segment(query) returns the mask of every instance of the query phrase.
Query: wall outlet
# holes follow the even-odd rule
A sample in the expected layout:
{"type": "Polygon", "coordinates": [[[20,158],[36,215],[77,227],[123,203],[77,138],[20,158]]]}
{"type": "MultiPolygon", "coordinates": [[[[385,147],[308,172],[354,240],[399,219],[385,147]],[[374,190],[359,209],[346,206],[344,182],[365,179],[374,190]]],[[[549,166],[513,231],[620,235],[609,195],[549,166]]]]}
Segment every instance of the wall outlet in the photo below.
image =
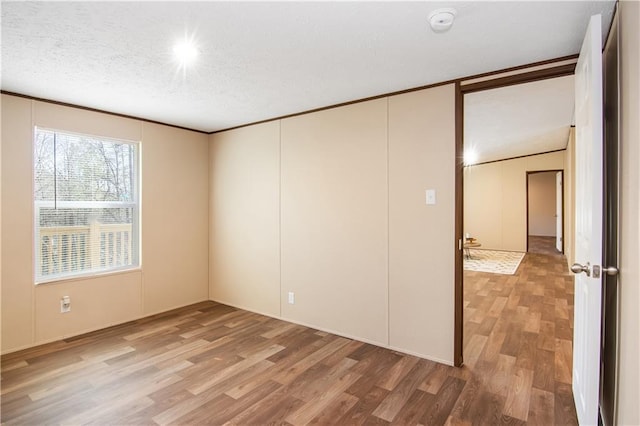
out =
{"type": "Polygon", "coordinates": [[[294,292],[288,292],[288,303],[291,304],[295,304],[295,296],[294,292]]]}
{"type": "Polygon", "coordinates": [[[60,301],[60,312],[63,313],[67,313],[71,311],[71,304],[70,297],[68,296],[63,296],[60,301]]]}

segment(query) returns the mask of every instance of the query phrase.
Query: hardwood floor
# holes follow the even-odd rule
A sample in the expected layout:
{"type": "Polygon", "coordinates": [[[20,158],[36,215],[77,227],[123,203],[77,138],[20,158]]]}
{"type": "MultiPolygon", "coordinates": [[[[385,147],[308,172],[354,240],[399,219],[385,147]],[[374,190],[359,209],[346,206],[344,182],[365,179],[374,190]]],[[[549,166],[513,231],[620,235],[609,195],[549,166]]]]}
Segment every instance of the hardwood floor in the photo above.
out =
{"type": "Polygon", "coordinates": [[[465,271],[464,350],[465,365],[480,382],[479,388],[491,394],[495,404],[494,416],[508,416],[533,424],[577,424],[571,388],[572,372],[573,302],[573,278],[568,271],[565,256],[528,253],[514,276],[465,271]]]}
{"type": "Polygon", "coordinates": [[[553,255],[557,255],[561,254],[556,248],[556,237],[550,237],[529,235],[528,238],[528,253],[537,253],[553,255]]]}
{"type": "Polygon", "coordinates": [[[107,424],[111,425],[184,424],[421,424],[426,425],[577,424],[571,391],[571,333],[573,310],[572,281],[560,256],[527,254],[516,276],[465,272],[465,368],[455,368],[212,302],[204,303],[2,357],[1,416],[2,424],[107,424]]]}

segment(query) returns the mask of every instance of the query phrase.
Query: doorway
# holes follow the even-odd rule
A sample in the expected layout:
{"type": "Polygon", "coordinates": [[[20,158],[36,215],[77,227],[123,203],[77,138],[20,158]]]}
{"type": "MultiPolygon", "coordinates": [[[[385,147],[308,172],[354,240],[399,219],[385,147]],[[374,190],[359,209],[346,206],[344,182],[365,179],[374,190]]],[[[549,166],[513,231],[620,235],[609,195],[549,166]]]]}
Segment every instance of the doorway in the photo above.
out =
{"type": "MultiPolygon", "coordinates": [[[[617,365],[617,307],[618,303],[616,267],[617,261],[617,211],[619,175],[617,170],[619,138],[618,134],[620,97],[619,92],[619,64],[618,49],[619,31],[615,19],[605,47],[604,58],[604,104],[605,108],[604,121],[603,183],[603,218],[596,221],[603,226],[603,239],[607,242],[602,247],[602,252],[591,256],[594,260],[594,278],[599,278],[603,271],[607,273],[601,283],[604,289],[602,308],[598,311],[602,316],[602,350],[575,351],[576,354],[601,354],[599,389],[599,400],[594,404],[590,394],[589,411],[597,410],[600,424],[615,424],[617,365]]],[[[464,238],[464,182],[465,178],[463,156],[465,146],[469,141],[465,132],[465,95],[477,91],[542,79],[549,78],[551,74],[564,75],[561,66],[553,67],[542,76],[535,71],[526,73],[514,79],[512,75],[499,75],[494,78],[466,83],[456,83],[456,149],[458,161],[456,172],[456,235],[457,239],[455,301],[456,307],[454,357],[455,365],[460,366],[468,361],[463,358],[464,333],[468,332],[463,327],[463,313],[471,306],[463,301],[463,274],[461,249],[464,238]]],[[[577,225],[572,218],[574,210],[584,216],[589,216],[584,210],[574,205],[577,198],[585,198],[581,192],[568,201],[568,231],[576,231],[577,225]]],[[[578,260],[576,244],[571,244],[573,237],[564,235],[563,247],[571,261],[578,260]]],[[[494,342],[494,349],[513,351],[515,342],[506,336],[503,342],[494,342]]],[[[575,144],[568,156],[571,172],[575,171],[577,163],[586,164],[581,158],[576,158],[575,144]]],[[[576,187],[576,176],[569,174],[567,183],[572,194],[576,187]]],[[[576,266],[588,276],[590,263],[585,266],[575,263],[571,269],[577,273],[576,266]]],[[[565,333],[564,327],[556,324],[555,333],[565,333]]],[[[599,40],[599,31],[594,31],[591,40],[599,40]]],[[[560,359],[556,357],[556,368],[565,362],[560,359]]],[[[599,69],[598,61],[594,61],[593,69],[599,69]]],[[[517,359],[518,364],[528,364],[526,359],[521,362],[517,359]]],[[[598,374],[597,368],[591,368],[591,372],[598,374]]],[[[591,411],[588,418],[596,418],[591,411]]],[[[576,308],[576,317],[582,318],[576,308]]],[[[567,351],[573,352],[570,343],[567,351]]],[[[592,136],[603,132],[591,132],[592,136]]],[[[574,358],[574,380],[576,362],[574,358]]],[[[569,392],[569,398],[573,400],[573,395],[569,392]]],[[[601,51],[595,46],[593,51],[601,51]]],[[[595,182],[589,189],[599,184],[595,182]]],[[[573,313],[570,318],[573,325],[573,313]]],[[[477,328],[484,328],[483,323],[477,328]]],[[[465,351],[465,358],[470,357],[465,351]]],[[[590,93],[601,93],[597,90],[590,93]]],[[[473,352],[470,358],[473,363],[473,352]]]]}
{"type": "MultiPolygon", "coordinates": [[[[562,171],[565,167],[564,152],[570,139],[574,98],[573,94],[575,59],[569,59],[557,64],[543,64],[544,69],[513,75],[497,76],[480,82],[458,83],[456,87],[457,129],[456,138],[459,166],[457,173],[457,206],[456,235],[460,235],[460,248],[467,233],[478,240],[484,249],[526,253],[528,245],[527,196],[527,171],[562,171]],[[467,125],[474,114],[469,105],[469,99],[482,98],[475,95],[487,93],[491,104],[499,109],[479,113],[476,118],[486,125],[487,133],[478,137],[468,132],[467,125]],[[479,187],[467,188],[467,183],[478,177],[494,184],[489,190],[479,187]],[[519,143],[511,143],[501,146],[500,140],[512,138],[515,132],[521,135],[519,143]],[[477,202],[469,212],[464,204],[475,197],[477,202]],[[507,98],[506,102],[499,100],[498,91],[507,98]],[[476,151],[474,155],[468,156],[469,147],[476,151]],[[483,140],[491,141],[489,148],[483,145],[483,140]],[[531,114],[531,111],[542,111],[542,114],[531,114]],[[538,121],[542,115],[547,124],[538,121]],[[561,101],[557,94],[565,92],[561,101]],[[517,108],[521,108],[521,114],[515,114],[517,108]],[[475,155],[475,163],[468,162],[475,155]]],[[[455,364],[459,366],[468,361],[464,360],[465,333],[469,334],[465,324],[465,300],[464,268],[462,256],[456,256],[456,305],[455,364]]],[[[572,326],[567,318],[562,320],[570,339],[572,326]]],[[[516,333],[513,338],[517,340],[521,333],[516,333]]],[[[552,235],[559,237],[557,229],[552,235]]],[[[532,295],[536,302],[539,295],[532,295]]],[[[507,336],[507,341],[516,342],[507,336]]]]}
{"type": "Polygon", "coordinates": [[[554,255],[564,254],[564,170],[527,171],[527,252],[554,255]]]}
{"type": "Polygon", "coordinates": [[[502,275],[465,270],[464,260],[460,266],[461,283],[456,303],[460,310],[459,319],[461,327],[456,329],[456,359],[458,366],[464,364],[473,372],[500,373],[488,385],[497,395],[498,404],[503,404],[503,415],[527,422],[533,412],[548,412],[548,406],[558,407],[556,414],[565,416],[538,421],[547,424],[576,422],[571,385],[571,370],[573,327],[573,278],[569,275],[566,258],[560,254],[564,250],[563,197],[567,145],[572,141],[572,120],[574,100],[573,64],[568,70],[566,66],[552,67],[543,78],[536,72],[520,75],[521,80],[504,85],[505,79],[497,78],[492,86],[486,80],[482,86],[461,83],[458,87],[458,145],[459,161],[464,162],[459,171],[459,225],[460,247],[467,233],[476,239],[482,250],[522,254],[521,263],[513,273],[502,275]],[[529,177],[548,171],[553,183],[546,231],[537,230],[535,212],[530,212],[529,177]],[[528,253],[530,228],[534,234],[552,238],[553,255],[528,253]],[[510,391],[517,388],[527,395],[527,408],[514,409],[510,402],[516,397],[510,391]],[[474,115],[487,133],[470,131],[468,126],[474,115]],[[466,155],[470,147],[474,155],[466,155]]]}

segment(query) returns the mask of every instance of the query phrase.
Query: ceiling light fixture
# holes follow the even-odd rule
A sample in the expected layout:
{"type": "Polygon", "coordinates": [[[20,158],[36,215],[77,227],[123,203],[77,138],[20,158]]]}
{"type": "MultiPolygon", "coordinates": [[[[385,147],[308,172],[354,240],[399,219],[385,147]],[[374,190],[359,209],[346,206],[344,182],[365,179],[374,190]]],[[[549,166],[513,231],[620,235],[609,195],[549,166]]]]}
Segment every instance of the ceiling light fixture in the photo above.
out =
{"type": "Polygon", "coordinates": [[[189,65],[193,63],[198,55],[198,50],[193,41],[194,40],[185,39],[180,41],[174,45],[173,50],[174,55],[181,65],[181,67],[185,68],[189,65]]]}
{"type": "Polygon", "coordinates": [[[455,17],[457,13],[457,10],[452,8],[442,8],[433,11],[429,16],[429,23],[433,31],[437,33],[441,33],[445,32],[449,30],[453,24],[455,17]]]}
{"type": "Polygon", "coordinates": [[[473,147],[469,147],[464,150],[463,159],[464,166],[470,166],[475,164],[478,160],[478,154],[474,148],[473,147]]]}

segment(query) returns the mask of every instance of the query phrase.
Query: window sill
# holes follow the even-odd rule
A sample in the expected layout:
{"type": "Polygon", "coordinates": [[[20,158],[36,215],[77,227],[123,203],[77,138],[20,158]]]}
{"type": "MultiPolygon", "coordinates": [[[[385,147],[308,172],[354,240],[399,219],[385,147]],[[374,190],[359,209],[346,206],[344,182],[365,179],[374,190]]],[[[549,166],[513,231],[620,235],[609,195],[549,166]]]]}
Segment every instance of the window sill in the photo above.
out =
{"type": "Polygon", "coordinates": [[[90,272],[85,274],[63,277],[55,277],[34,282],[35,286],[50,285],[60,284],[72,282],[83,281],[117,275],[127,274],[139,272],[142,272],[142,266],[136,266],[134,267],[101,272],[90,272]]]}

